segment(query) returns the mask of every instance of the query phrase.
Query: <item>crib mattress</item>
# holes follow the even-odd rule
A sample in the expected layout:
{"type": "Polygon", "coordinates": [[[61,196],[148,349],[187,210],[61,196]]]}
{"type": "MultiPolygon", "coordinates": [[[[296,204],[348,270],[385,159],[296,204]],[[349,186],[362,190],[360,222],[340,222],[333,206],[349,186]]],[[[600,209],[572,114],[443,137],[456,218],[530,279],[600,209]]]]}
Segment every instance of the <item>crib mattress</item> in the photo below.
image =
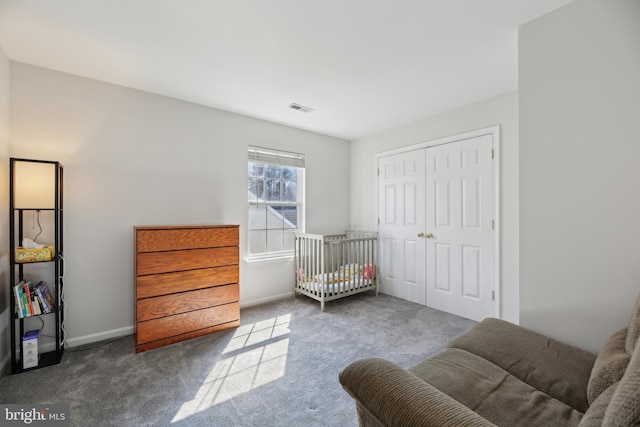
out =
{"type": "Polygon", "coordinates": [[[311,292],[330,294],[347,292],[372,286],[372,279],[352,279],[333,283],[319,283],[315,281],[302,281],[297,283],[298,288],[311,292]]]}

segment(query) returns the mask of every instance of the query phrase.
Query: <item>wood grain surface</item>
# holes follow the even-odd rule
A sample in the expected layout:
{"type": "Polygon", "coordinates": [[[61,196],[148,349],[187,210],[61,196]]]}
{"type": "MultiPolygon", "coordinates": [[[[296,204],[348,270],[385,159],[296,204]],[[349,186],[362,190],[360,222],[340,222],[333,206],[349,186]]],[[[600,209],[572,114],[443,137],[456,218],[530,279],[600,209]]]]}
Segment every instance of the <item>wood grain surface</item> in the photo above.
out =
{"type": "Polygon", "coordinates": [[[144,351],[199,336],[239,326],[240,322],[239,293],[239,226],[218,225],[214,226],[162,226],[134,227],[134,244],[135,250],[134,271],[136,291],[135,315],[136,319],[136,352],[144,351]]]}
{"type": "Polygon", "coordinates": [[[146,343],[152,341],[170,337],[221,324],[239,320],[239,302],[217,306],[161,318],[137,323],[137,329],[136,344],[146,343]]]}
{"type": "Polygon", "coordinates": [[[237,265],[201,269],[175,272],[151,275],[139,276],[136,279],[136,298],[140,299],[205,288],[215,286],[237,283],[239,282],[239,270],[237,265]]]}
{"type": "Polygon", "coordinates": [[[136,250],[138,253],[188,249],[196,249],[239,245],[238,226],[213,226],[205,228],[189,227],[173,227],[162,229],[148,229],[144,227],[138,227],[136,241],[136,250]]]}
{"type": "Polygon", "coordinates": [[[239,295],[239,288],[238,284],[232,284],[179,293],[144,299],[139,301],[137,307],[137,322],[140,322],[210,307],[226,304],[238,301],[239,295]]]}
{"type": "Polygon", "coordinates": [[[137,265],[137,276],[143,275],[182,271],[221,266],[230,265],[237,265],[239,262],[239,247],[223,247],[221,248],[197,249],[177,251],[154,252],[138,254],[137,265]]]}
{"type": "Polygon", "coordinates": [[[240,326],[240,320],[229,322],[202,329],[197,330],[174,336],[136,345],[136,352],[141,352],[176,343],[182,341],[206,335],[213,333],[240,326]]]}

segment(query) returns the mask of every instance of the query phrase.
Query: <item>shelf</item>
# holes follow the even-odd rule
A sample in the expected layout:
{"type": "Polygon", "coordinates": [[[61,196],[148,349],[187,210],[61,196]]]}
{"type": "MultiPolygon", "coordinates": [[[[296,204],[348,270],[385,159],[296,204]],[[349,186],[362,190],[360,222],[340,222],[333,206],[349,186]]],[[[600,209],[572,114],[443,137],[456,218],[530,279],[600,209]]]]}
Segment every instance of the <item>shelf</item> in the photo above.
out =
{"type": "Polygon", "coordinates": [[[35,318],[43,316],[47,316],[50,315],[55,314],[59,311],[57,306],[54,310],[48,313],[44,313],[32,315],[24,317],[19,317],[17,313],[14,313],[14,320],[24,319],[35,318]]]}
{"type": "Polygon", "coordinates": [[[59,258],[55,258],[50,260],[44,261],[37,261],[25,262],[21,262],[15,261],[15,264],[18,265],[27,265],[34,264],[51,263],[59,260],[57,259],[59,258]]]}
{"type": "Polygon", "coordinates": [[[59,210],[57,211],[62,211],[62,209],[60,208],[11,208],[11,210],[16,212],[19,211],[54,211],[59,210]]]}
{"type": "Polygon", "coordinates": [[[62,299],[63,291],[64,263],[62,257],[63,249],[63,168],[60,162],[10,158],[9,185],[9,247],[12,248],[9,258],[10,271],[9,302],[9,312],[13,314],[10,323],[11,361],[12,373],[15,374],[60,363],[64,350],[61,343],[64,335],[63,327],[65,311],[62,299]],[[16,310],[15,287],[23,280],[33,280],[34,285],[41,280],[47,282],[52,299],[48,305],[56,307],[50,312],[20,317],[16,310]],[[37,318],[43,322],[49,330],[54,329],[53,350],[40,354],[37,367],[22,369],[23,337],[30,324],[29,318],[37,318]],[[44,251],[35,254],[25,250],[19,250],[19,261],[16,252],[25,237],[31,237],[28,223],[36,211],[38,223],[45,232],[43,239],[50,248],[50,252],[44,251]],[[49,267],[39,269],[25,266],[32,265],[40,265],[45,262],[49,267]],[[48,212],[40,216],[39,212],[48,212]],[[34,259],[34,261],[25,261],[25,259],[34,259]]]}
{"type": "Polygon", "coordinates": [[[43,353],[40,354],[39,358],[39,362],[37,366],[25,369],[21,367],[22,365],[22,358],[17,359],[18,365],[18,369],[12,373],[20,373],[38,369],[49,366],[55,365],[60,363],[62,356],[64,352],[64,348],[62,346],[60,351],[56,351],[56,350],[43,353]]]}

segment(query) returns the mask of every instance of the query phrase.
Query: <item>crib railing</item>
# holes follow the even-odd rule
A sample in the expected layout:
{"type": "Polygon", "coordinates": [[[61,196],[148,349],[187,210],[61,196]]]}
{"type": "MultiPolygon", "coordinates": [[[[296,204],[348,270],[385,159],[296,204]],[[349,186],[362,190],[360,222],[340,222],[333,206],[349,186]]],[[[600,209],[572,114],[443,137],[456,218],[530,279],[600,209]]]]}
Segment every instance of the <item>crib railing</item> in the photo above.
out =
{"type": "Polygon", "coordinates": [[[377,258],[377,232],[349,231],[343,234],[323,235],[304,233],[295,233],[295,286],[294,293],[302,293],[320,301],[322,310],[326,301],[373,289],[377,292],[376,266],[377,258]]]}

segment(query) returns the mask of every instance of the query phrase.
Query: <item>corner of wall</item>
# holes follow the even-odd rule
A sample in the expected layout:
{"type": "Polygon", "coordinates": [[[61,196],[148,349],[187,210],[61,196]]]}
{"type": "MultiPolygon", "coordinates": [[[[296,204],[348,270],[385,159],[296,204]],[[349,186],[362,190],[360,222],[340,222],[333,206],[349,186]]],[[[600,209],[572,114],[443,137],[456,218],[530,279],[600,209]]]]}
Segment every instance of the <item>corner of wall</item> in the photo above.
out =
{"type": "Polygon", "coordinates": [[[9,360],[9,325],[10,317],[8,300],[9,288],[7,267],[9,264],[7,258],[9,249],[8,244],[8,220],[7,215],[9,202],[8,197],[8,163],[9,154],[10,88],[10,61],[0,46],[0,212],[4,213],[0,216],[0,375],[4,372],[9,360]]]}

